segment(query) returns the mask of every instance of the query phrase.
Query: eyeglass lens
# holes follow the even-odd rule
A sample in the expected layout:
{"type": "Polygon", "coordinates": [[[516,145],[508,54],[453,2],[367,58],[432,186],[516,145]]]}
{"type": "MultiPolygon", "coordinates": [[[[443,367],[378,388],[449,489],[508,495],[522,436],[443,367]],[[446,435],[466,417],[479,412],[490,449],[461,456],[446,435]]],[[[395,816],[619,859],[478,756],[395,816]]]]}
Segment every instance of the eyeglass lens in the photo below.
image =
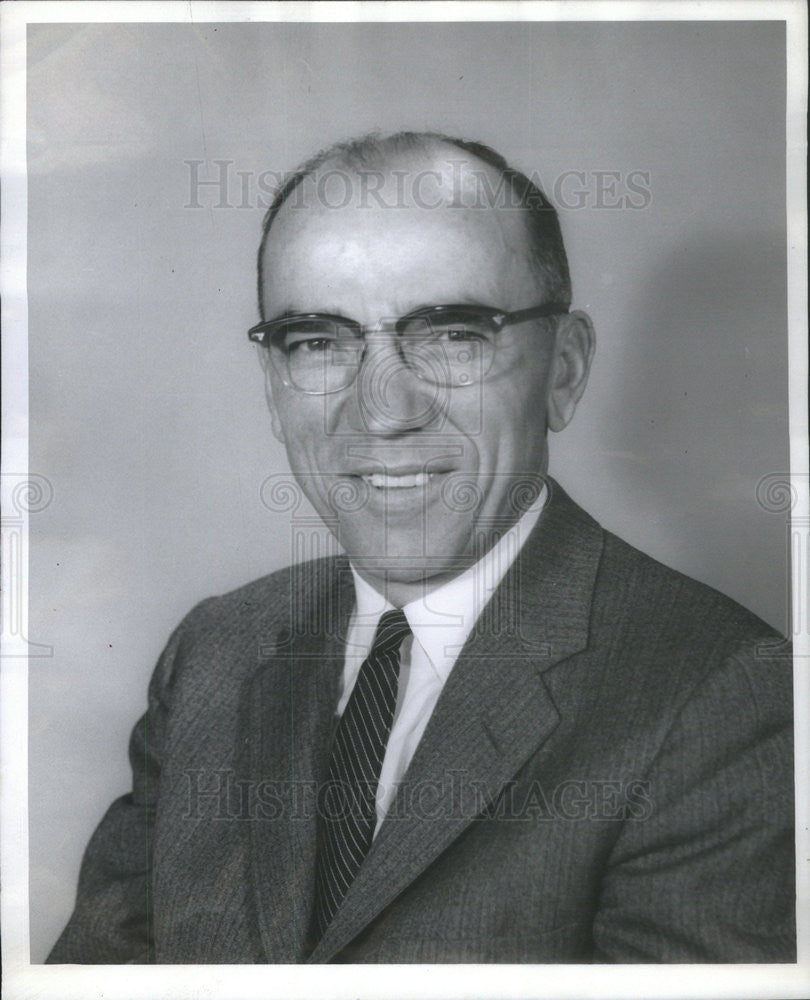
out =
{"type": "MultiPolygon", "coordinates": [[[[402,359],[418,378],[433,384],[460,387],[480,382],[488,370],[494,354],[495,328],[490,318],[471,311],[455,311],[441,315],[407,317],[396,322],[397,346],[402,359]]],[[[325,318],[292,318],[274,331],[270,345],[282,356],[291,383],[302,391],[319,394],[337,391],[353,383],[363,359],[366,342],[356,329],[325,318]]]]}

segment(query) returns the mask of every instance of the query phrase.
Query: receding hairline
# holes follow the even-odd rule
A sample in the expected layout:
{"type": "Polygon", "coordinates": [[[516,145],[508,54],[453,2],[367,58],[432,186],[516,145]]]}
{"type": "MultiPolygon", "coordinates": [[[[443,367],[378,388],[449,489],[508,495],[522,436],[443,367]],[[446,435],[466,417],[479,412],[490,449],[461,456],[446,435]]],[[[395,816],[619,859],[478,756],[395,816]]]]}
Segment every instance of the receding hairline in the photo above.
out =
{"type": "Polygon", "coordinates": [[[479,153],[462,148],[450,137],[432,133],[419,134],[421,141],[403,145],[395,142],[396,136],[372,140],[356,140],[350,143],[341,143],[322,151],[293,173],[301,175],[300,180],[307,180],[332,169],[343,168],[356,175],[361,175],[374,171],[389,173],[401,165],[448,166],[461,163],[465,169],[471,160],[496,174],[500,174],[499,166],[488,162],[479,153]],[[467,158],[460,162],[460,154],[467,158]]]}
{"type": "Polygon", "coordinates": [[[299,176],[303,178],[315,173],[324,165],[332,163],[345,166],[357,172],[374,167],[386,166],[398,159],[433,153],[443,146],[472,156],[483,163],[504,169],[508,167],[506,160],[489,147],[438,132],[428,131],[416,132],[406,131],[387,134],[373,132],[331,144],[309,158],[288,176],[287,181],[299,176]],[[497,165],[490,162],[493,158],[497,160],[497,165]]]}
{"type": "MultiPolygon", "coordinates": [[[[386,199],[390,202],[395,187],[405,201],[397,201],[397,207],[437,208],[438,204],[420,204],[414,196],[412,187],[403,180],[409,174],[412,180],[435,179],[436,187],[430,189],[430,196],[437,195],[450,207],[464,207],[464,202],[457,200],[460,194],[467,195],[474,191],[478,197],[475,208],[489,207],[495,209],[504,181],[504,173],[475,154],[467,153],[441,137],[431,138],[422,147],[409,149],[380,148],[374,158],[366,157],[361,162],[341,150],[322,159],[298,179],[295,188],[310,187],[308,195],[288,193],[286,197],[278,201],[271,221],[275,223],[277,217],[293,202],[295,209],[322,206],[324,187],[333,177],[343,181],[334,188],[338,201],[344,196],[343,203],[325,205],[331,210],[356,207],[370,208],[386,199]],[[371,177],[379,178],[383,186],[370,186],[368,182],[371,177]],[[491,181],[482,185],[480,179],[482,172],[488,174],[491,181]],[[348,177],[359,179],[359,185],[349,184],[348,177]],[[489,202],[481,202],[482,194],[489,202]],[[393,177],[394,184],[387,187],[393,177]]],[[[269,235],[270,224],[265,226],[264,238],[269,235]]]]}
{"type": "Polygon", "coordinates": [[[288,174],[276,193],[264,219],[258,257],[258,286],[259,308],[263,316],[263,275],[265,252],[273,222],[280,211],[300,184],[315,176],[325,167],[335,170],[342,167],[357,175],[373,170],[387,170],[390,174],[395,163],[411,157],[434,157],[444,147],[450,152],[457,151],[473,158],[510,186],[510,190],[519,197],[529,240],[531,265],[551,298],[568,306],[571,300],[569,269],[556,210],[539,187],[523,173],[510,165],[500,153],[485,144],[432,131],[408,132],[385,134],[374,132],[325,147],[288,174]]]}

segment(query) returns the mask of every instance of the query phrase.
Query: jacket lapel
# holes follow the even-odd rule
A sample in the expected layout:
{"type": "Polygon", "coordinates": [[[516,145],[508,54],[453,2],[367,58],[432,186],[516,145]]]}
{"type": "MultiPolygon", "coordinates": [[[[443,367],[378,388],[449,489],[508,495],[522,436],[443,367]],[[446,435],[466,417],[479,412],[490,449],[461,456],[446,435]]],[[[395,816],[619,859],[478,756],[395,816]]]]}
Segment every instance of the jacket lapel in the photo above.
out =
{"type": "Polygon", "coordinates": [[[269,963],[296,963],[304,957],[313,896],[317,826],[316,789],[324,777],[343,662],[343,642],[354,598],[351,574],[345,561],[308,563],[290,570],[290,612],[276,639],[275,648],[254,676],[248,694],[250,768],[252,881],[255,887],[262,943],[269,963]]]}
{"type": "Polygon", "coordinates": [[[591,599],[602,546],[602,532],[598,525],[572,502],[556,483],[549,480],[550,499],[535,530],[481,617],[449,677],[390,812],[332,924],[309,958],[311,962],[328,962],[448,847],[497,795],[519,768],[552,734],[560,718],[543,674],[587,645],[591,599]]]}

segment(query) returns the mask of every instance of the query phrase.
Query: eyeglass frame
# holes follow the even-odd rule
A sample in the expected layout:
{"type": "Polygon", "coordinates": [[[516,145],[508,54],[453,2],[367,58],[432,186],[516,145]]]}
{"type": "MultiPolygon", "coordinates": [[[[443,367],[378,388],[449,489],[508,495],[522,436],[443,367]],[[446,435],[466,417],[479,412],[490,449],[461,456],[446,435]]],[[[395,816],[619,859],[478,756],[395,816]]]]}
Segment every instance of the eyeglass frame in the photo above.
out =
{"type": "MultiPolygon", "coordinates": [[[[455,310],[476,310],[494,324],[496,334],[507,326],[514,325],[536,318],[546,318],[569,313],[569,307],[558,300],[510,312],[470,303],[444,304],[424,307],[414,310],[386,324],[384,328],[392,330],[401,337],[401,327],[408,322],[422,318],[427,319],[430,327],[430,318],[455,310]]],[[[288,313],[271,320],[263,321],[248,329],[248,338],[267,349],[272,362],[278,371],[279,367],[273,360],[270,336],[274,327],[291,320],[308,320],[323,319],[354,331],[358,334],[358,339],[363,339],[369,328],[352,319],[336,314],[314,312],[310,313],[288,313]]],[[[278,372],[285,386],[303,394],[320,396],[342,391],[353,385],[364,361],[361,355],[352,379],[343,386],[325,390],[309,390],[301,388],[292,381],[286,364],[287,373],[278,372]]],[[[417,377],[430,384],[442,385],[426,379],[415,370],[402,353],[402,347],[398,345],[397,350],[405,366],[417,377]]],[[[451,388],[464,388],[480,383],[468,382],[451,388]]]]}

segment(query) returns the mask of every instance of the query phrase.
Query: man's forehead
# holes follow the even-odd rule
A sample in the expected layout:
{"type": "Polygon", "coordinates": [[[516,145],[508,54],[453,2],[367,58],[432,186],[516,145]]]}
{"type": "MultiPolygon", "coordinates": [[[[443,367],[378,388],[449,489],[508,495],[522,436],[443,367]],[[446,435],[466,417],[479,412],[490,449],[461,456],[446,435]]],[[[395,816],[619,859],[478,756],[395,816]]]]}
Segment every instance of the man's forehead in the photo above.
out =
{"type": "Polygon", "coordinates": [[[492,244],[491,250],[527,253],[529,241],[524,208],[514,202],[507,182],[496,169],[463,150],[444,143],[428,150],[393,154],[369,159],[361,165],[336,158],[326,161],[301,181],[280,207],[268,235],[268,256],[289,242],[312,235],[371,232],[391,233],[393,239],[406,233],[423,233],[425,238],[448,231],[473,239],[479,237],[492,244]]]}

